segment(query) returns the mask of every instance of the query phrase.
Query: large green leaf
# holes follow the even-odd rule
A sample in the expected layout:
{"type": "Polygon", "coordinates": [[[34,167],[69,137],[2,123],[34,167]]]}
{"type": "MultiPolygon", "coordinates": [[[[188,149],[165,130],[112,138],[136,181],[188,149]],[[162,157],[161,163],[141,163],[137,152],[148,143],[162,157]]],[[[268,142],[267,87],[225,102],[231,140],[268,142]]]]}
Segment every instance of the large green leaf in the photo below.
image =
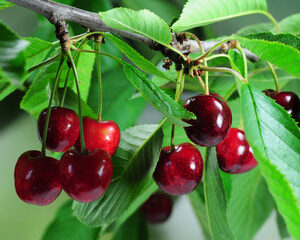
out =
{"type": "Polygon", "coordinates": [[[289,73],[299,78],[300,78],[300,68],[298,63],[300,60],[300,38],[297,37],[291,34],[280,34],[274,35],[271,33],[259,33],[245,36],[235,36],[243,46],[248,49],[254,53],[259,57],[270,62],[289,73]]]}
{"type": "Polygon", "coordinates": [[[194,115],[190,112],[183,108],[177,103],[168,95],[162,90],[158,87],[150,80],[141,71],[127,63],[123,61],[122,62],[125,72],[128,79],[146,99],[149,102],[159,111],[166,117],[174,123],[181,126],[186,126],[186,124],[180,118],[187,119],[191,119],[194,115]]]}
{"type": "Polygon", "coordinates": [[[38,64],[44,60],[47,55],[49,51],[52,46],[52,43],[36,38],[25,38],[29,43],[29,45],[24,52],[24,56],[26,60],[26,69],[28,69],[38,64]]]}
{"type": "Polygon", "coordinates": [[[270,192],[273,196],[277,205],[279,211],[287,224],[288,229],[291,235],[296,239],[300,238],[300,231],[299,227],[300,221],[300,211],[299,207],[300,193],[300,160],[300,131],[295,122],[283,108],[277,104],[271,99],[256,89],[245,83],[242,87],[242,99],[244,127],[247,139],[253,149],[254,155],[258,162],[261,172],[267,183],[270,192]]]}
{"type": "Polygon", "coordinates": [[[83,222],[88,225],[96,227],[110,224],[118,218],[118,225],[124,221],[158,188],[152,178],[152,174],[159,156],[163,137],[161,125],[138,125],[121,133],[122,138],[118,149],[113,158],[114,172],[114,177],[112,182],[103,196],[94,202],[88,203],[82,203],[74,202],[73,205],[74,214],[83,222]]]}
{"type": "Polygon", "coordinates": [[[231,196],[228,207],[227,215],[230,226],[237,239],[249,240],[253,239],[255,234],[259,229],[268,217],[274,208],[274,204],[273,200],[261,175],[258,166],[249,172],[242,174],[232,176],[232,189],[231,196]]]}
{"type": "Polygon", "coordinates": [[[197,217],[202,228],[202,230],[206,240],[210,240],[212,239],[210,231],[209,222],[207,214],[205,201],[204,196],[203,184],[199,184],[199,186],[193,192],[189,194],[189,198],[194,210],[197,217]]]}
{"type": "Polygon", "coordinates": [[[204,191],[206,207],[208,222],[212,239],[217,240],[234,240],[235,238],[230,229],[227,219],[226,212],[227,208],[225,192],[219,171],[219,166],[217,161],[216,150],[215,148],[207,148],[207,153],[205,165],[204,176],[204,191]]]}
{"type": "Polygon", "coordinates": [[[299,35],[300,33],[300,13],[298,13],[293,15],[292,15],[285,18],[281,21],[280,21],[279,25],[281,29],[282,32],[291,33],[295,35],[299,35]]]}
{"type": "Polygon", "coordinates": [[[4,0],[0,0],[0,10],[2,10],[9,7],[13,6],[15,4],[6,1],[4,0]]]}
{"type": "Polygon", "coordinates": [[[168,45],[172,40],[172,36],[168,26],[162,19],[153,13],[146,9],[138,11],[133,10],[125,8],[116,8],[111,10],[104,12],[99,13],[101,19],[105,24],[109,26],[117,29],[124,30],[139,34],[151,39],[164,45],[168,45]]]}
{"type": "Polygon", "coordinates": [[[134,49],[126,43],[120,39],[110,34],[107,34],[103,33],[104,36],[108,38],[111,42],[121,50],[134,64],[144,71],[151,74],[159,76],[164,78],[168,77],[161,71],[151,62],[145,58],[134,49]]]}
{"type": "Polygon", "coordinates": [[[86,226],[77,219],[72,213],[71,207],[72,205],[72,201],[68,201],[60,207],[57,213],[55,218],[47,228],[41,240],[56,240],[61,239],[61,240],[65,239],[72,240],[97,240],[99,229],[94,228],[90,228],[86,226]]]}
{"type": "Polygon", "coordinates": [[[6,26],[0,22],[0,54],[1,58],[0,59],[0,100],[1,100],[18,88],[21,88],[24,80],[25,66],[24,50],[28,45],[28,41],[21,39],[13,32],[6,26]]]}
{"type": "Polygon", "coordinates": [[[132,215],[129,219],[127,219],[125,223],[121,225],[121,226],[118,230],[113,239],[116,240],[128,240],[129,237],[130,239],[131,240],[148,240],[149,238],[148,231],[148,227],[146,221],[144,217],[141,213],[142,212],[138,211],[132,215]]]}
{"type": "Polygon", "coordinates": [[[210,24],[216,22],[236,17],[252,14],[258,14],[260,13],[265,14],[267,11],[267,4],[265,0],[242,0],[244,1],[236,0],[189,0],[184,7],[183,11],[178,21],[175,22],[172,27],[175,32],[183,31],[189,29],[210,24]]]}

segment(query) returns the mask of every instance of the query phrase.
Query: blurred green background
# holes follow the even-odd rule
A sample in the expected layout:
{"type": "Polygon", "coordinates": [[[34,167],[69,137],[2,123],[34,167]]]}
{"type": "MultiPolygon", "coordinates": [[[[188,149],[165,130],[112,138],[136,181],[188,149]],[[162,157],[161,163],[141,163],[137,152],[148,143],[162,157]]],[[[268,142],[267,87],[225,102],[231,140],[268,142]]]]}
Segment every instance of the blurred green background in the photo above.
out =
{"type": "MultiPolygon", "coordinates": [[[[19,200],[14,189],[13,173],[15,163],[20,154],[31,149],[40,149],[40,143],[36,134],[36,122],[30,115],[19,110],[18,104],[23,94],[22,92],[15,92],[0,103],[0,152],[2,157],[0,159],[0,239],[11,240],[36,240],[40,239],[46,227],[53,218],[57,209],[67,197],[64,193],[53,203],[49,206],[43,207],[39,207],[26,204],[19,200]]],[[[153,239],[172,239],[176,240],[187,239],[191,240],[196,239],[201,239],[201,231],[190,206],[185,196],[177,202],[176,207],[171,219],[166,223],[160,226],[151,227],[151,234],[153,239]]],[[[12,7],[0,12],[0,20],[11,27],[15,31],[22,36],[30,36],[35,35],[46,40],[54,40],[53,28],[45,21],[38,25],[37,19],[37,15],[28,10],[18,7],[12,7]]],[[[173,17],[177,17],[185,0],[153,0],[149,1],[141,0],[126,0],[122,1],[112,1],[113,6],[126,6],[134,9],[147,8],[158,14],[169,23],[173,17]]],[[[269,21],[263,16],[254,15],[226,21],[212,25],[212,31],[218,36],[233,33],[242,27],[251,24],[269,21]]],[[[268,0],[269,9],[276,19],[279,20],[292,14],[300,11],[300,0],[268,0]]],[[[261,229],[256,238],[261,240],[270,239],[274,240],[279,239],[274,224],[273,214],[265,226],[261,229]]],[[[139,123],[148,123],[155,122],[159,119],[159,115],[148,105],[146,109],[139,119],[139,123]]],[[[107,8],[102,0],[94,0],[92,8],[96,10],[99,3],[99,11],[107,8]]],[[[138,44],[134,46],[139,48],[144,55],[153,56],[153,52],[138,44]]],[[[87,9],[92,6],[86,6],[84,0],[77,1],[77,5],[87,9]]],[[[66,0],[60,2],[71,2],[66,0]]],[[[201,30],[196,33],[201,34],[201,30]]],[[[81,29],[75,29],[77,32],[81,29]]]]}

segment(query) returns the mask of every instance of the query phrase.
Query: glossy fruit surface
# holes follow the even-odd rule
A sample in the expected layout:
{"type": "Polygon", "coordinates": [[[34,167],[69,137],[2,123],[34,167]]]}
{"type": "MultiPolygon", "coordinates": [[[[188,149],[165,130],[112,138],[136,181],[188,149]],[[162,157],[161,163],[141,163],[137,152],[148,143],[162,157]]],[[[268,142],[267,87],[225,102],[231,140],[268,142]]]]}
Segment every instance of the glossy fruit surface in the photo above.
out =
{"type": "Polygon", "coordinates": [[[232,115],[231,110],[228,104],[223,97],[219,95],[216,93],[211,93],[209,94],[218,98],[223,102],[225,107],[224,107],[227,113],[229,124],[231,127],[232,123],[232,115]]]}
{"type": "Polygon", "coordinates": [[[202,157],[199,151],[196,147],[189,143],[182,143],[184,144],[177,145],[173,151],[170,150],[170,147],[164,147],[161,152],[160,157],[158,162],[153,176],[156,182],[161,189],[165,192],[172,195],[179,195],[186,194],[192,192],[196,188],[200,181],[202,176],[203,168],[203,162],[202,157]]]}
{"type": "Polygon", "coordinates": [[[58,162],[56,159],[49,157],[42,157],[40,151],[27,151],[20,156],[16,164],[14,173],[15,185],[16,192],[20,199],[28,203],[38,205],[47,205],[54,201],[59,195],[62,189],[59,179],[58,162]]]}
{"type": "Polygon", "coordinates": [[[222,142],[217,145],[217,156],[220,169],[225,172],[230,173],[242,173],[250,170],[255,167],[257,163],[252,153],[252,151],[247,141],[244,133],[242,130],[235,128],[230,128],[225,138],[222,142]]]}
{"type": "MultiPolygon", "coordinates": [[[[46,148],[52,151],[59,152],[65,152],[73,146],[77,139],[79,135],[79,119],[76,113],[72,110],[60,107],[52,107],[51,112],[48,129],[46,145],[46,148]]],[[[42,143],[43,140],[43,134],[45,122],[46,121],[47,109],[46,109],[41,112],[38,121],[38,125],[37,129],[39,138],[42,143]]]]}
{"type": "Polygon", "coordinates": [[[101,149],[89,151],[84,155],[82,155],[76,151],[70,150],[63,154],[59,164],[60,176],[61,183],[63,188],[71,198],[79,202],[90,202],[95,200],[102,196],[105,191],[108,187],[111,181],[113,170],[112,162],[110,156],[105,150],[101,149]]]}
{"type": "Polygon", "coordinates": [[[232,119],[231,112],[228,105],[221,97],[217,97],[216,94],[212,95],[205,95],[201,94],[190,98],[184,103],[183,107],[190,111],[194,113],[197,119],[183,120],[193,126],[185,127],[186,133],[190,140],[200,146],[215,146],[222,141],[225,137],[231,125],[232,119]]]}
{"type": "MultiPolygon", "coordinates": [[[[118,147],[120,140],[120,130],[117,124],[113,121],[108,121],[98,122],[88,117],[83,117],[83,124],[85,144],[86,149],[90,150],[101,149],[105,150],[112,156],[115,152],[118,147]]],[[[75,149],[80,152],[80,136],[75,143],[75,149]]]]}
{"type": "Polygon", "coordinates": [[[172,210],[172,200],[168,195],[161,193],[156,193],[152,195],[151,195],[149,199],[141,206],[141,210],[148,222],[155,224],[156,223],[160,223],[164,222],[168,219],[171,214],[172,210]]]}

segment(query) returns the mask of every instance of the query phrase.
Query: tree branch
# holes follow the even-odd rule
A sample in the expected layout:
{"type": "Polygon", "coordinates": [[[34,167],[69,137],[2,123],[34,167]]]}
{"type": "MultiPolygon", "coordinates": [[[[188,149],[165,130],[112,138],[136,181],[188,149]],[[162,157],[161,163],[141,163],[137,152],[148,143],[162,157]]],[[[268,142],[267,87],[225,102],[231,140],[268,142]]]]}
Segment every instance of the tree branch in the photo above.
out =
{"type": "MultiPolygon", "coordinates": [[[[94,31],[108,32],[119,35],[126,38],[133,40],[142,42],[152,49],[161,51],[165,56],[170,58],[174,61],[178,60],[178,54],[173,52],[169,49],[148,38],[141,35],[109,27],[100,19],[97,13],[87,11],[63,4],[47,0],[7,0],[7,1],[31,10],[44,16],[50,20],[54,13],[56,17],[61,20],[76,23],[86,28],[88,28],[94,31]]],[[[178,44],[174,37],[171,45],[177,48],[184,53],[191,52],[199,52],[200,50],[195,40],[186,40],[182,43],[178,44]]],[[[257,61],[258,57],[245,48],[244,50],[246,55],[249,60],[253,61],[257,61]]],[[[206,51],[217,42],[209,41],[202,41],[203,46],[205,51],[206,51]]],[[[226,52],[225,49],[229,49],[228,45],[224,44],[225,48],[222,46],[216,49],[214,52],[226,52]]]]}

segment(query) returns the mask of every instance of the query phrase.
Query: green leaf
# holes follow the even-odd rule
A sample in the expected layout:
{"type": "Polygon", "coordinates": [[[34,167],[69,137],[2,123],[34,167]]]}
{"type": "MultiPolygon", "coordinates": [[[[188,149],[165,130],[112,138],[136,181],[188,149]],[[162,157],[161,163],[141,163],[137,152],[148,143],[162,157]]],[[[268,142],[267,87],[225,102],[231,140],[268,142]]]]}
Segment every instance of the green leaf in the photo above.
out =
{"type": "Polygon", "coordinates": [[[204,194],[203,185],[201,182],[198,187],[191,193],[189,194],[189,198],[194,210],[197,217],[202,228],[202,230],[206,240],[210,240],[212,239],[209,226],[209,222],[206,210],[206,206],[204,198],[204,194]]]}
{"type": "Polygon", "coordinates": [[[24,56],[26,60],[26,68],[27,70],[32,67],[38,64],[44,60],[47,55],[49,51],[52,46],[52,43],[36,38],[25,38],[29,43],[29,45],[24,52],[24,56]]]}
{"type": "Polygon", "coordinates": [[[261,175],[258,166],[252,170],[246,173],[232,176],[232,189],[231,196],[228,207],[227,215],[230,227],[235,235],[237,239],[252,240],[257,232],[268,217],[274,208],[274,202],[268,190],[265,182],[261,175]]]}
{"type": "Polygon", "coordinates": [[[150,74],[156,75],[165,78],[169,78],[161,71],[151,62],[138,53],[138,52],[126,43],[120,39],[110,34],[107,34],[103,33],[104,36],[108,38],[111,42],[121,50],[132,62],[142,70],[150,74]]]}
{"type": "Polygon", "coordinates": [[[9,7],[14,6],[14,4],[6,1],[4,0],[0,0],[0,10],[2,10],[9,7]]]}
{"type": "Polygon", "coordinates": [[[148,10],[144,9],[145,10],[135,11],[130,9],[124,8],[117,8],[104,12],[99,13],[101,20],[107,25],[114,28],[131,32],[136,33],[151,39],[164,45],[168,45],[172,40],[172,36],[168,26],[162,19],[153,13],[148,10]]]}
{"type": "Polygon", "coordinates": [[[244,36],[235,36],[242,46],[248,49],[254,53],[259,57],[270,62],[289,73],[299,78],[300,78],[300,70],[298,62],[300,61],[300,38],[290,34],[280,34],[274,35],[271,33],[260,33],[244,36]]]}
{"type": "Polygon", "coordinates": [[[123,64],[124,70],[128,79],[143,96],[149,102],[159,111],[172,122],[180,126],[186,126],[187,124],[182,121],[181,118],[186,119],[191,119],[194,115],[190,112],[183,108],[177,103],[168,95],[147,78],[141,71],[127,63],[123,61],[121,63],[123,64]]]}
{"type": "Polygon", "coordinates": [[[28,45],[28,41],[21,39],[13,32],[6,26],[0,22],[0,33],[1,31],[0,40],[0,84],[1,82],[0,89],[0,100],[1,100],[18,88],[22,88],[22,85],[24,80],[25,68],[24,50],[28,45]]]}
{"type": "Polygon", "coordinates": [[[292,15],[285,18],[281,21],[280,21],[279,25],[281,29],[282,32],[291,33],[295,35],[299,35],[300,33],[300,13],[298,13],[293,15],[292,15]]]}
{"type": "Polygon", "coordinates": [[[94,228],[90,228],[79,222],[75,216],[73,216],[71,208],[72,204],[72,201],[68,201],[60,207],[57,213],[55,218],[47,228],[41,240],[56,240],[60,239],[77,240],[97,240],[99,229],[94,228]]]}
{"type": "Polygon", "coordinates": [[[256,33],[264,32],[268,32],[272,29],[273,25],[272,23],[258,23],[260,24],[249,25],[241,29],[237,32],[235,33],[238,35],[246,35],[256,33]]]}
{"type": "MultiPolygon", "coordinates": [[[[77,69],[79,81],[81,98],[85,101],[87,101],[88,96],[91,82],[92,74],[94,67],[95,58],[95,54],[91,53],[88,53],[80,52],[75,59],[75,64],[77,69]]],[[[74,75],[72,69],[71,71],[68,84],[68,86],[75,92],[77,92],[74,75]]],[[[64,71],[61,76],[62,81],[60,81],[59,87],[63,87],[65,82],[66,74],[67,71],[64,71]]],[[[86,50],[92,50],[92,49],[89,45],[85,44],[79,48],[86,50]]]]}
{"type": "Polygon", "coordinates": [[[117,232],[113,239],[116,240],[127,240],[130,236],[130,240],[148,240],[149,238],[148,231],[148,227],[144,217],[141,213],[142,212],[138,211],[133,215],[123,224],[121,226],[117,232]]]}
{"type": "Polygon", "coordinates": [[[231,231],[227,220],[226,213],[227,206],[226,202],[226,198],[222,182],[219,171],[219,166],[217,161],[216,150],[215,148],[207,148],[207,153],[205,165],[204,176],[204,191],[206,207],[208,222],[212,238],[212,239],[217,240],[231,240],[235,239],[235,238],[231,231]]]}
{"type": "Polygon", "coordinates": [[[89,203],[82,203],[74,202],[73,207],[74,215],[87,225],[96,227],[111,224],[117,219],[119,224],[125,221],[153,192],[157,190],[157,186],[152,179],[152,175],[159,156],[163,137],[161,125],[138,125],[121,133],[122,138],[118,149],[113,158],[114,172],[114,178],[104,195],[96,201],[89,203]]]}
{"type": "Polygon", "coordinates": [[[242,87],[242,99],[244,127],[245,133],[248,141],[253,150],[256,159],[262,175],[266,181],[270,192],[273,196],[277,205],[279,211],[285,220],[290,234],[296,239],[300,238],[300,231],[299,227],[300,221],[300,211],[299,207],[300,191],[300,160],[300,131],[295,122],[283,108],[261,92],[245,83],[242,87]]]}
{"type": "Polygon", "coordinates": [[[277,217],[277,224],[279,232],[281,239],[285,239],[290,237],[290,236],[287,229],[286,225],[283,218],[278,211],[276,211],[277,217]]]}
{"type": "Polygon", "coordinates": [[[251,14],[266,14],[267,10],[267,4],[265,0],[246,0],[242,1],[238,0],[188,0],[178,21],[175,22],[172,27],[175,32],[178,32],[193,28],[210,24],[216,22],[236,17],[243,16],[251,14]]]}

